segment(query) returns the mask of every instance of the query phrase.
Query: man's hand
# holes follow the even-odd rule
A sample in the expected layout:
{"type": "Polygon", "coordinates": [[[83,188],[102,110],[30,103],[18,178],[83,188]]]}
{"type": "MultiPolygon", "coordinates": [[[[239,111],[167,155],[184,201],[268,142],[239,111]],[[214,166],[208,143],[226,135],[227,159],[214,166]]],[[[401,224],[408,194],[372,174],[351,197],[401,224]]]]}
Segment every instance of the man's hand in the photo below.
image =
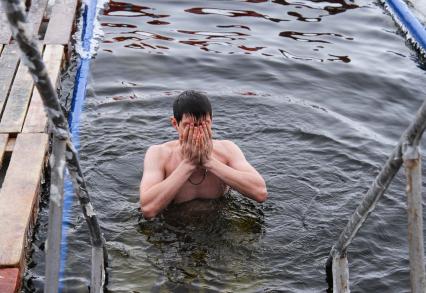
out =
{"type": "Polygon", "coordinates": [[[203,165],[207,163],[211,158],[212,151],[213,149],[212,134],[211,129],[207,127],[207,123],[203,122],[201,128],[202,134],[201,132],[200,151],[200,164],[203,165]]]}
{"type": "Polygon", "coordinates": [[[187,126],[182,134],[179,139],[182,154],[183,158],[188,160],[191,163],[195,165],[200,165],[200,154],[201,156],[200,147],[201,143],[200,134],[200,130],[192,124],[187,126]]]}

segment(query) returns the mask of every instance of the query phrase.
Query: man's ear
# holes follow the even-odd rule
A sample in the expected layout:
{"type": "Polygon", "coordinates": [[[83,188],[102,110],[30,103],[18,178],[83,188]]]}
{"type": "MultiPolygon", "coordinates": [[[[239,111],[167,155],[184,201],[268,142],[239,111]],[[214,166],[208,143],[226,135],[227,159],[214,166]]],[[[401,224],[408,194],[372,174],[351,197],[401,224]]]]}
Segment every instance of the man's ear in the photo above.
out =
{"type": "Polygon", "coordinates": [[[174,116],[170,116],[170,121],[172,125],[172,127],[176,129],[177,131],[178,125],[176,118],[174,116]]]}

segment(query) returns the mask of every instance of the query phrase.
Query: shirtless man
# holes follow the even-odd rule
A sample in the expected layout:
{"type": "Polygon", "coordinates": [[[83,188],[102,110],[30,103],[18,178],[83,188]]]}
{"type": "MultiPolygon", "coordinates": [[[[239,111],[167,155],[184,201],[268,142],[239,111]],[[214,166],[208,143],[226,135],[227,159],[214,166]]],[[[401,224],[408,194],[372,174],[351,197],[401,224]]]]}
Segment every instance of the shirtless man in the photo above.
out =
{"type": "Polygon", "coordinates": [[[242,152],[232,141],[212,139],[212,111],[209,99],[203,94],[193,91],[185,91],[176,98],[173,105],[174,115],[171,119],[171,123],[179,135],[179,140],[170,141],[160,145],[153,145],[147,150],[144,161],[144,171],[140,186],[140,203],[144,217],[148,219],[156,216],[171,203],[180,203],[196,199],[212,199],[220,197],[226,192],[228,186],[238,191],[245,196],[258,202],[266,201],[267,195],[266,185],[263,178],[246,160],[242,152]]]}

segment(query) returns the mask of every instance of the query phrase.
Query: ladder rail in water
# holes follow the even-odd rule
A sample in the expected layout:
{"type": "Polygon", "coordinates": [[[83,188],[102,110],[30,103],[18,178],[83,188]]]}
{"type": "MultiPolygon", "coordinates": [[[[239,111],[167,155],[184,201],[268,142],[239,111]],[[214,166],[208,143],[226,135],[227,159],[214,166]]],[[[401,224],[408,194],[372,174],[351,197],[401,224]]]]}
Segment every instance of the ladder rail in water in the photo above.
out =
{"type": "MultiPolygon", "coordinates": [[[[417,113],[415,119],[406,130],[401,137],[398,144],[390,155],[368,191],[355,211],[350,218],[346,226],[340,235],[338,240],[332,248],[326,264],[327,276],[329,284],[333,284],[333,289],[337,285],[342,284],[335,278],[334,269],[334,264],[340,263],[341,268],[344,261],[339,259],[346,258],[347,249],[348,247],[367,218],[374,209],[378,201],[390,184],[392,180],[402,165],[404,153],[413,148],[418,148],[419,142],[423,133],[426,128],[426,101],[424,101],[417,113]]],[[[339,287],[345,288],[348,285],[339,287]]],[[[348,292],[343,290],[338,292],[348,292]]],[[[343,271],[348,268],[342,268],[343,271]]],[[[419,182],[411,182],[417,184],[419,182]]]]}
{"type": "MultiPolygon", "coordinates": [[[[399,141],[370,188],[353,214],[333,247],[326,262],[326,268],[327,282],[334,292],[349,292],[349,274],[347,256],[347,250],[353,239],[369,215],[374,209],[379,199],[384,193],[400,168],[404,164],[407,183],[406,187],[408,218],[408,231],[410,275],[411,292],[416,293],[425,293],[424,243],[423,236],[422,200],[421,195],[422,180],[421,167],[421,158],[419,150],[419,143],[426,127],[426,100],[418,110],[414,120],[402,135],[399,141]]],[[[408,39],[415,44],[416,49],[419,49],[421,54],[426,54],[426,30],[411,12],[402,0],[382,0],[385,4],[385,8],[389,10],[397,23],[407,35],[408,39]]]]}

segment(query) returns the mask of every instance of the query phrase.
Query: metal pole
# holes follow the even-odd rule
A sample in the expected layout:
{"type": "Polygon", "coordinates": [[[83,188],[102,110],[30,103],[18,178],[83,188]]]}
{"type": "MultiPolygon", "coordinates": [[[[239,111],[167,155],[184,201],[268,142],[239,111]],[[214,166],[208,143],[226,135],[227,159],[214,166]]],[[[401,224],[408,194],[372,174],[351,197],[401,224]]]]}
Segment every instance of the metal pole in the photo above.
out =
{"type": "Polygon", "coordinates": [[[97,216],[91,203],[82,172],[76,152],[72,143],[68,139],[67,143],[65,156],[66,158],[68,170],[73,184],[74,190],[79,200],[85,218],[88,225],[92,248],[91,284],[91,292],[103,292],[103,287],[105,283],[106,277],[105,269],[107,265],[107,252],[105,246],[105,242],[100,227],[97,216]]]}
{"type": "Polygon", "coordinates": [[[350,292],[349,287],[349,275],[348,262],[346,254],[342,256],[337,255],[333,257],[333,292],[342,293],[348,293],[350,292]]]}
{"type": "Polygon", "coordinates": [[[47,239],[46,250],[45,286],[44,291],[46,293],[57,293],[58,289],[60,264],[60,255],[62,224],[62,212],[64,196],[64,181],[65,159],[65,151],[66,145],[64,140],[53,137],[53,151],[50,157],[51,175],[50,195],[49,212],[49,222],[47,239]]]}
{"type": "Polygon", "coordinates": [[[338,240],[332,248],[326,263],[327,280],[331,288],[333,281],[332,261],[334,256],[341,256],[345,254],[348,247],[362,225],[369,215],[374,209],[378,201],[383,194],[402,165],[402,145],[417,145],[426,127],[426,101],[424,101],[417,112],[414,120],[407,129],[403,133],[397,146],[396,146],[370,188],[355,211],[352,215],[346,226],[340,235],[338,240]]]}
{"type": "Polygon", "coordinates": [[[405,146],[404,157],[403,156],[407,182],[406,188],[408,217],[408,231],[409,253],[410,271],[411,293],[425,293],[425,278],[424,257],[423,218],[421,188],[422,190],[421,158],[418,146],[405,146]]]}
{"type": "MultiPolygon", "coordinates": [[[[34,40],[28,36],[25,26],[26,20],[24,3],[19,0],[0,0],[3,4],[10,24],[13,37],[17,42],[22,53],[22,60],[27,66],[41,97],[51,125],[51,130],[53,134],[58,140],[62,140],[66,145],[65,157],[68,169],[73,181],[74,189],[82,207],[84,216],[89,227],[91,243],[92,243],[92,263],[91,292],[103,292],[103,287],[105,283],[105,269],[107,257],[105,246],[105,241],[101,232],[97,217],[91,204],[89,195],[87,191],[85,182],[76,151],[69,137],[68,124],[64,116],[57,97],[56,91],[52,85],[40,53],[34,40]]],[[[46,264],[51,262],[47,259],[46,264]]]]}

